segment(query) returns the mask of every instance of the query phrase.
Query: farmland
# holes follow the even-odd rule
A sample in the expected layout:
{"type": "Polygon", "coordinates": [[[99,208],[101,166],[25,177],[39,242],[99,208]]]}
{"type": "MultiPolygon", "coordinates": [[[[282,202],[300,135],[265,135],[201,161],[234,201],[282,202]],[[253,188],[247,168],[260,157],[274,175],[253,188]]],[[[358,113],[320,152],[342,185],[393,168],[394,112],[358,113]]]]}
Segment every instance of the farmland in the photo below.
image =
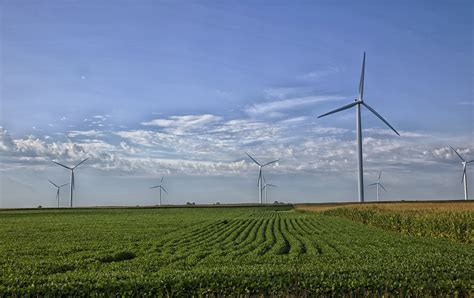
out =
{"type": "Polygon", "coordinates": [[[321,212],[326,215],[344,217],[370,225],[411,235],[445,238],[464,243],[474,243],[474,202],[470,201],[442,201],[440,202],[416,202],[392,203],[388,202],[381,204],[374,203],[358,204],[321,204],[313,205],[309,204],[296,207],[300,210],[321,212]]]}
{"type": "Polygon", "coordinates": [[[38,295],[79,294],[149,294],[178,296],[216,294],[310,295],[333,294],[401,294],[434,295],[451,294],[468,295],[473,293],[474,247],[470,244],[447,239],[408,235],[385,230],[333,214],[295,211],[291,206],[269,207],[197,208],[167,208],[24,210],[0,211],[0,295],[23,294],[38,295]]]}

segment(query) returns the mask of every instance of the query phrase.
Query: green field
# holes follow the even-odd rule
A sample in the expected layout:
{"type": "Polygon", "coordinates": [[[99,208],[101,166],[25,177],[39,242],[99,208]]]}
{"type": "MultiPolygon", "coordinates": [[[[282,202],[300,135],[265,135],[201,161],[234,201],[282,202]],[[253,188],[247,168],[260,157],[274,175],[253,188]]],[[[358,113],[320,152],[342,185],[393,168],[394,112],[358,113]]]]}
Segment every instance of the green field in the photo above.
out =
{"type": "Polygon", "coordinates": [[[446,239],[407,235],[370,226],[346,218],[331,216],[323,213],[299,212],[288,206],[277,207],[193,208],[167,208],[22,210],[0,211],[0,296],[16,294],[50,295],[65,294],[77,295],[104,294],[148,294],[173,296],[234,294],[292,295],[391,294],[440,295],[451,294],[465,296],[472,295],[474,290],[474,248],[472,244],[446,239]]]}

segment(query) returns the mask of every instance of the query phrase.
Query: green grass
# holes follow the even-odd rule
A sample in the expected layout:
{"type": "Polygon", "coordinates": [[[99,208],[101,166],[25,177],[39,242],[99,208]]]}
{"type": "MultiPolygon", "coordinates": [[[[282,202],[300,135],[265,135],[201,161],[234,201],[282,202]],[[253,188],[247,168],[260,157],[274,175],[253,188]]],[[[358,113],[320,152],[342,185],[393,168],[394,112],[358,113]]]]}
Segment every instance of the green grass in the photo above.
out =
{"type": "Polygon", "coordinates": [[[372,294],[391,294],[438,295],[449,294],[468,295],[473,293],[474,246],[448,240],[402,235],[342,218],[327,216],[319,213],[297,212],[287,206],[277,207],[214,208],[33,210],[0,212],[0,296],[13,294],[50,295],[64,294],[77,295],[151,294],[181,296],[215,294],[311,295],[372,294]]]}

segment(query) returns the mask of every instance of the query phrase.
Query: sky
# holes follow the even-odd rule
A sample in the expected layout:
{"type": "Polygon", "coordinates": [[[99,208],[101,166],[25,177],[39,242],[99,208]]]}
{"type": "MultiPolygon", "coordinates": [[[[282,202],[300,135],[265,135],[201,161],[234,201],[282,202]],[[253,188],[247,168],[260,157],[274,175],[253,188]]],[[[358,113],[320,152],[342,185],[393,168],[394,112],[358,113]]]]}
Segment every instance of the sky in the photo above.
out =
{"type": "MultiPolygon", "coordinates": [[[[69,171],[54,164],[52,160],[72,166],[86,158],[90,158],[76,170],[75,206],[117,205],[153,205],[158,203],[158,190],[148,188],[158,184],[163,175],[168,194],[163,196],[166,204],[251,203],[258,203],[257,181],[258,167],[246,156],[247,152],[263,163],[275,159],[281,160],[263,170],[267,181],[278,186],[269,190],[269,200],[295,203],[357,201],[357,169],[354,108],[317,120],[318,115],[352,102],[357,97],[363,52],[367,54],[364,99],[402,134],[398,137],[366,109],[362,113],[365,185],[375,182],[380,170],[386,191],[381,193],[382,200],[463,199],[462,164],[448,146],[454,146],[466,160],[474,159],[474,112],[473,1],[271,1],[177,1],[1,0],[0,6],[0,208],[56,206],[55,191],[48,179],[60,184],[69,182],[69,171]]],[[[375,188],[366,186],[366,201],[375,201],[375,188]]],[[[61,207],[69,204],[67,187],[61,190],[61,207]]],[[[468,171],[471,193],[474,198],[473,163],[468,171]]]]}

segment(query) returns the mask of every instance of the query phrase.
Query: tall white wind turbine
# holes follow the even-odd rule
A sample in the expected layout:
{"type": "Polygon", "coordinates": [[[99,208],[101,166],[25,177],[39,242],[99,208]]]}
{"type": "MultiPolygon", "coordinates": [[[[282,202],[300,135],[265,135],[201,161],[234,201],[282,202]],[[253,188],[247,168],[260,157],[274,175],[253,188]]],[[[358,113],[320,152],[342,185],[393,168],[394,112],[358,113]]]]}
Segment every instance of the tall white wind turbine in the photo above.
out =
{"type": "Polygon", "coordinates": [[[250,154],[246,153],[249,158],[256,164],[259,166],[259,174],[257,183],[258,185],[259,200],[260,204],[263,204],[262,197],[263,188],[262,181],[262,171],[263,167],[264,167],[279,161],[281,159],[271,161],[264,164],[259,163],[256,159],[253,158],[250,154]]]}
{"type": "Polygon", "coordinates": [[[149,188],[152,189],[159,188],[159,206],[163,205],[162,204],[162,191],[164,191],[167,195],[168,193],[164,187],[163,186],[163,182],[164,176],[161,178],[160,185],[157,185],[149,188]]]}
{"type": "Polygon", "coordinates": [[[467,172],[467,165],[470,163],[474,162],[474,160],[466,161],[454,148],[450,146],[453,151],[454,151],[461,161],[463,167],[463,171],[461,183],[464,183],[464,192],[465,200],[468,200],[468,191],[467,172]]]}
{"type": "Polygon", "coordinates": [[[268,188],[271,187],[277,187],[277,186],[272,184],[266,183],[266,181],[264,177],[265,176],[262,176],[264,184],[263,187],[263,189],[265,193],[265,204],[268,204],[268,188]]]}
{"type": "Polygon", "coordinates": [[[369,184],[368,186],[376,186],[377,197],[377,201],[380,202],[379,191],[379,187],[383,189],[386,193],[386,190],[382,184],[380,183],[381,179],[381,177],[382,171],[379,171],[379,174],[378,179],[376,183],[369,184]]]}
{"type": "Polygon", "coordinates": [[[55,184],[55,183],[50,180],[48,180],[55,188],[56,186],[57,191],[56,193],[57,205],[58,209],[60,205],[60,188],[61,188],[69,184],[69,183],[64,184],[60,185],[59,186],[55,184]]]}
{"type": "Polygon", "coordinates": [[[363,105],[383,122],[398,135],[400,135],[387,121],[363,100],[364,85],[365,67],[365,53],[364,51],[362,68],[360,81],[359,88],[359,97],[352,103],[339,108],[319,116],[317,117],[319,118],[342,111],[356,106],[356,128],[357,136],[358,158],[358,190],[359,202],[364,202],[364,194],[363,171],[362,139],[361,112],[361,105],[363,105]]]}
{"type": "Polygon", "coordinates": [[[77,164],[73,167],[69,167],[62,164],[58,162],[52,161],[54,163],[67,169],[71,171],[70,182],[70,207],[73,207],[73,192],[75,188],[74,171],[76,168],[90,158],[86,158],[77,164]]]}

